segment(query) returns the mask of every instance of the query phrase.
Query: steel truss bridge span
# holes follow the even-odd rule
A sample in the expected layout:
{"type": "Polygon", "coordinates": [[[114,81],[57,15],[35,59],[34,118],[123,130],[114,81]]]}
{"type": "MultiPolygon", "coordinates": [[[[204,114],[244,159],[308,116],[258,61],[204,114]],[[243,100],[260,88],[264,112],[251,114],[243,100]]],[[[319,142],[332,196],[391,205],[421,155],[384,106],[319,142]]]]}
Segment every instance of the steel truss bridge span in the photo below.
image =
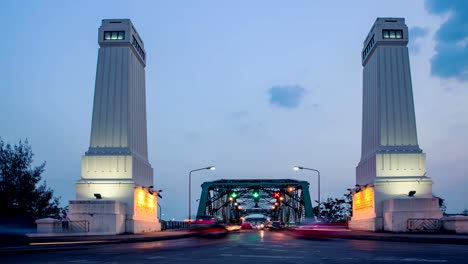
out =
{"type": "Polygon", "coordinates": [[[197,218],[203,216],[209,215],[221,219],[226,223],[239,223],[245,216],[253,214],[261,214],[269,218],[273,221],[281,221],[286,223],[302,221],[305,218],[309,218],[313,217],[313,212],[309,189],[309,183],[306,181],[301,181],[290,179],[246,179],[230,180],[223,179],[215,181],[205,182],[201,185],[202,190],[197,213],[197,218]]]}

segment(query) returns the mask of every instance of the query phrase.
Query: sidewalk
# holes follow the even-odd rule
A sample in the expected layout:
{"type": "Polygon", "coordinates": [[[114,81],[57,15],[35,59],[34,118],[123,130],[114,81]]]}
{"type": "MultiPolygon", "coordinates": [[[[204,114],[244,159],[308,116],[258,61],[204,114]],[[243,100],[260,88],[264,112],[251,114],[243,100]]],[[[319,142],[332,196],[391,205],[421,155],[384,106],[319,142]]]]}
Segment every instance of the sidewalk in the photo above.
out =
{"type": "Polygon", "coordinates": [[[291,235],[301,238],[309,239],[330,238],[344,239],[365,240],[391,241],[398,242],[434,243],[445,244],[468,244],[468,234],[433,233],[399,233],[379,232],[357,231],[341,228],[335,228],[331,229],[297,229],[291,231],[291,235]]]}
{"type": "Polygon", "coordinates": [[[29,243],[39,243],[62,242],[69,242],[80,241],[84,242],[95,241],[100,241],[110,243],[114,243],[118,242],[122,243],[127,242],[140,242],[151,241],[166,240],[184,238],[193,236],[194,235],[186,230],[176,231],[171,231],[151,232],[139,234],[104,235],[97,233],[66,233],[44,234],[27,234],[29,243]]]}
{"type": "Polygon", "coordinates": [[[133,242],[145,242],[178,239],[192,237],[195,235],[188,231],[184,230],[182,231],[173,231],[151,232],[139,234],[106,235],[89,233],[58,233],[50,234],[38,233],[23,235],[14,235],[6,237],[4,235],[1,239],[3,240],[0,246],[0,254],[5,253],[31,252],[38,251],[61,250],[65,250],[82,246],[94,244],[132,243],[133,242]]]}

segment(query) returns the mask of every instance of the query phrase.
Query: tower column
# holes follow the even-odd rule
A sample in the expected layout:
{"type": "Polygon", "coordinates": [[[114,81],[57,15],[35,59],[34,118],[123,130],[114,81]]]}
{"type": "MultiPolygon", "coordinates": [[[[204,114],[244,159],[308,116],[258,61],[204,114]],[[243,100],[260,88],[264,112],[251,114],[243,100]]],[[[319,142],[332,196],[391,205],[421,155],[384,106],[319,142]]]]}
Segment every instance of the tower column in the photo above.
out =
{"type": "Polygon", "coordinates": [[[377,18],[363,44],[362,56],[363,74],[363,102],[361,159],[356,169],[356,187],[353,191],[353,215],[350,227],[354,229],[368,230],[407,231],[407,222],[417,218],[438,219],[443,216],[438,207],[438,199],[432,197],[432,180],[426,176],[426,155],[420,148],[418,143],[408,50],[408,29],[403,18],[377,18]]]}
{"type": "Polygon", "coordinates": [[[81,178],[76,184],[76,200],[70,202],[70,218],[89,221],[91,231],[109,233],[136,233],[161,230],[157,217],[157,193],[152,191],[153,185],[153,170],[148,160],[147,141],[145,79],[146,53],[142,39],[129,19],[104,19],[99,29],[98,38],[99,47],[91,130],[90,145],[82,159],[81,178]]]}

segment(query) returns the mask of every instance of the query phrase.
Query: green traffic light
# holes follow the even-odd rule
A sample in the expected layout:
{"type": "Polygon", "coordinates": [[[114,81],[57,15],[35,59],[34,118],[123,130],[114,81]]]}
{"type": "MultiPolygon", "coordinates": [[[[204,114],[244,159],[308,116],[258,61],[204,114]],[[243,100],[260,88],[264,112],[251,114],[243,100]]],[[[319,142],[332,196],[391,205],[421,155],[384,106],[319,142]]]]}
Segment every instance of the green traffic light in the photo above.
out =
{"type": "Polygon", "coordinates": [[[233,192],[233,194],[232,192],[230,196],[233,198],[235,198],[239,195],[235,192],[233,192]]]}
{"type": "Polygon", "coordinates": [[[260,195],[259,194],[256,190],[255,192],[253,192],[252,196],[253,194],[253,198],[257,199],[255,198],[259,198],[260,195]]]}

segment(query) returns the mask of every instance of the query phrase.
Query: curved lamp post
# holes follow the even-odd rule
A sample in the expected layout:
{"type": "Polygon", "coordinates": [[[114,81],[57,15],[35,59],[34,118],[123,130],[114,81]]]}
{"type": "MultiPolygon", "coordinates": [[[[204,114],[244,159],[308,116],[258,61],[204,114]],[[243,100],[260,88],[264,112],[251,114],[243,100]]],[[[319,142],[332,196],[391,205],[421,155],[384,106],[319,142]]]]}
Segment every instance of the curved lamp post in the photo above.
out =
{"type": "Polygon", "coordinates": [[[190,225],[191,219],[191,173],[196,171],[205,170],[215,170],[215,168],[214,166],[210,166],[208,167],[201,168],[199,169],[191,170],[189,173],[189,194],[188,198],[189,202],[189,213],[188,217],[189,223],[190,225]]]}
{"type": "Polygon", "coordinates": [[[318,205],[318,217],[320,217],[320,204],[321,206],[320,199],[320,174],[319,170],[299,166],[295,166],[294,165],[293,170],[307,170],[314,171],[318,173],[318,205]]]}

